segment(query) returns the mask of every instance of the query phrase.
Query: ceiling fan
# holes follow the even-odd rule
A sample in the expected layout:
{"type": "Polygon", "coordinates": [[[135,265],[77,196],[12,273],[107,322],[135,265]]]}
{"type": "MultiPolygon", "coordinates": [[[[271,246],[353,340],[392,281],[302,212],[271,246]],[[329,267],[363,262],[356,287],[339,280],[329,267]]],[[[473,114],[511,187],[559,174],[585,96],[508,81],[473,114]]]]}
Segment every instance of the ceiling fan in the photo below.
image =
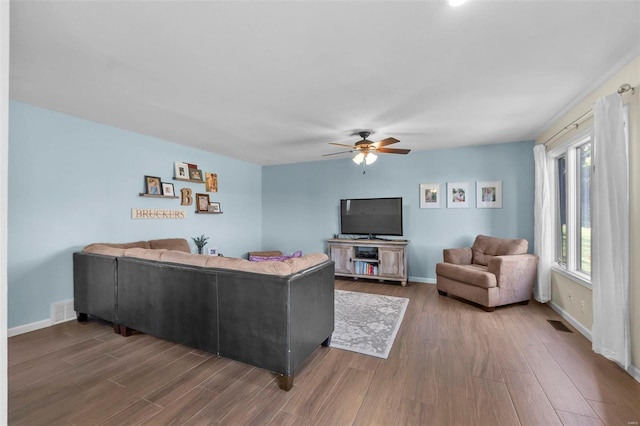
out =
{"type": "Polygon", "coordinates": [[[402,154],[406,154],[411,151],[407,149],[385,148],[386,146],[400,142],[397,138],[390,137],[377,142],[373,142],[367,139],[371,135],[371,131],[359,131],[357,134],[363,139],[355,143],[355,145],[350,145],[338,143],[329,143],[332,145],[340,146],[349,148],[349,150],[323,155],[324,156],[328,156],[353,152],[357,152],[357,155],[352,159],[355,163],[360,164],[364,161],[366,165],[373,163],[377,158],[376,153],[402,154]]]}

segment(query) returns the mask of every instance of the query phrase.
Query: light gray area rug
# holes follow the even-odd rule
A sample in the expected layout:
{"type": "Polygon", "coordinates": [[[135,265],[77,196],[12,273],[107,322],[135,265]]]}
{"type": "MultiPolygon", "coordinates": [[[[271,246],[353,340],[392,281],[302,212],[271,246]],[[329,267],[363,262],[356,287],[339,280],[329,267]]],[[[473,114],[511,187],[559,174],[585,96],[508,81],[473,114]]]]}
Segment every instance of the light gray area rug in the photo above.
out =
{"type": "Polygon", "coordinates": [[[386,359],[388,356],[403,318],[409,299],[400,297],[372,294],[342,290],[335,290],[335,327],[330,346],[341,349],[386,359]]]}

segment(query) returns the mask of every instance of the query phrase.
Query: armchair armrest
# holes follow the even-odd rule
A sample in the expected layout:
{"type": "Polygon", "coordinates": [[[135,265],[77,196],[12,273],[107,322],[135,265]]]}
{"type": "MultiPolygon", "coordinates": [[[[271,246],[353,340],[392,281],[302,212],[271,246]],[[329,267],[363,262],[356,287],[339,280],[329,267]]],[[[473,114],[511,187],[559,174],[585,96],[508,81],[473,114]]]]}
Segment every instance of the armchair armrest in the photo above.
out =
{"type": "Polygon", "coordinates": [[[450,263],[462,265],[470,265],[472,261],[472,251],[470,247],[466,248],[461,248],[443,249],[443,258],[445,263],[450,263]]]}
{"type": "Polygon", "coordinates": [[[496,278],[497,286],[502,289],[511,290],[515,293],[521,293],[525,291],[530,293],[534,283],[537,270],[538,256],[530,254],[495,256],[488,262],[488,272],[495,274],[496,278]]]}

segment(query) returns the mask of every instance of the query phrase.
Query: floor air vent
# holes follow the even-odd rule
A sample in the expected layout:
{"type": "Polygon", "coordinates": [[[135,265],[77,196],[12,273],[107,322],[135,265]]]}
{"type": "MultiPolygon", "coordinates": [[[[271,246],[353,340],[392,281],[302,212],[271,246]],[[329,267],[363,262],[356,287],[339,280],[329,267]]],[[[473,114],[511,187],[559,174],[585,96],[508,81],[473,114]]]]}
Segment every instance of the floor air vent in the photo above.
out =
{"type": "Polygon", "coordinates": [[[558,320],[547,320],[556,330],[566,332],[572,333],[572,331],[562,322],[558,320]]]}

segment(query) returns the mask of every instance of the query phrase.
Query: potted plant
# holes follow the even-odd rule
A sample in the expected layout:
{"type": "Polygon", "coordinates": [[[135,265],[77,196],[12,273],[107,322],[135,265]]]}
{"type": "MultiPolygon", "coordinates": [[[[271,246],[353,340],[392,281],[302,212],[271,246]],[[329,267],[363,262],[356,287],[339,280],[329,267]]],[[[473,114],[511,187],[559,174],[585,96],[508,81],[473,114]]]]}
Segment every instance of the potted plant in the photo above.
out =
{"type": "Polygon", "coordinates": [[[202,254],[203,252],[203,248],[206,244],[209,238],[210,237],[205,237],[204,234],[199,237],[192,237],[193,240],[197,247],[198,253],[198,254],[202,254]]]}

